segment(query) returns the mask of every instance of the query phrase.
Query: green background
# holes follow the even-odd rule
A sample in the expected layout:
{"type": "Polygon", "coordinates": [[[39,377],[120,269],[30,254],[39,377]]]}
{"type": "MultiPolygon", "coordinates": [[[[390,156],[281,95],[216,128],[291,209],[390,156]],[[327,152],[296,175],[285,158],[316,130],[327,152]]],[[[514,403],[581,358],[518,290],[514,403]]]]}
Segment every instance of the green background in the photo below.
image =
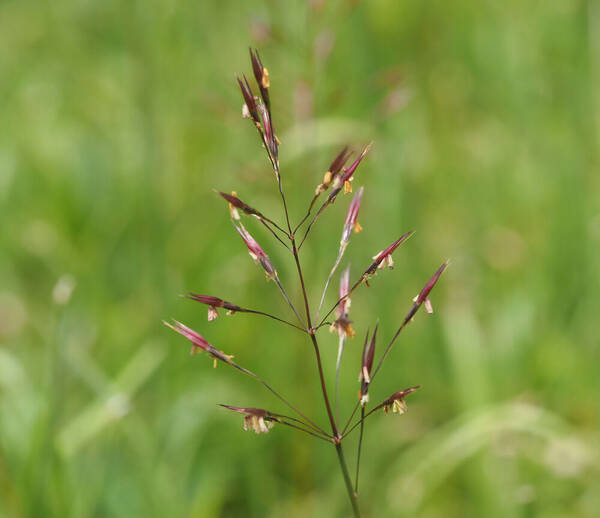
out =
{"type": "MultiPolygon", "coordinates": [[[[366,185],[360,217],[365,232],[353,236],[346,258],[357,275],[373,255],[408,229],[418,232],[395,253],[396,270],[381,272],[354,296],[351,313],[358,336],[348,344],[342,372],[342,415],[355,403],[362,335],[380,319],[380,353],[425,281],[447,257],[452,263],[432,295],[435,314],[421,313],[401,337],[370,392],[374,402],[415,383],[424,388],[410,397],[406,416],[374,416],[366,430],[360,501],[366,517],[595,517],[600,510],[598,292],[600,226],[598,148],[600,105],[600,5],[593,1],[438,1],[403,0],[282,2],[4,0],[0,8],[0,517],[348,517],[349,505],[332,447],[280,426],[263,436],[242,431],[242,418],[215,406],[219,403],[284,410],[259,384],[222,365],[215,370],[204,355],[189,357],[186,342],[163,326],[160,319],[178,318],[271,383],[325,426],[326,422],[310,343],[296,331],[249,315],[224,316],[208,325],[205,307],[177,296],[189,290],[218,296],[238,304],[292,317],[274,286],[252,262],[229,221],[226,205],[211,190],[237,191],[244,200],[281,222],[277,185],[250,122],[243,120],[235,73],[250,73],[247,46],[257,46],[270,73],[275,125],[281,141],[281,167],[294,221],[299,219],[330,160],[345,142],[358,148],[373,139],[374,147],[359,169],[354,186],[366,185]]],[[[313,306],[334,259],[349,198],[345,196],[322,216],[301,256],[313,306]]],[[[270,256],[292,298],[301,305],[292,261],[254,219],[245,223],[270,256]]],[[[324,331],[321,339],[327,377],[331,381],[338,340],[324,331]]],[[[346,451],[352,470],[355,444],[352,438],[346,451]]]]}

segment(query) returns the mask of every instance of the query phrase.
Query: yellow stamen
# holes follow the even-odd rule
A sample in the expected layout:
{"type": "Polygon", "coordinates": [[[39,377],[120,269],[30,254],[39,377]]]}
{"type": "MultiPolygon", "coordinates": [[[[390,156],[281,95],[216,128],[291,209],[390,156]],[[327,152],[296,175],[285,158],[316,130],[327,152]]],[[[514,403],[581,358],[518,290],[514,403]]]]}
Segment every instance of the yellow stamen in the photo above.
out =
{"type": "Polygon", "coordinates": [[[349,338],[354,338],[355,336],[355,332],[351,324],[349,324],[346,329],[346,333],[349,338]]]}
{"type": "Polygon", "coordinates": [[[269,73],[267,68],[265,67],[263,67],[263,75],[261,81],[263,89],[264,88],[269,88],[270,86],[269,73]]]}

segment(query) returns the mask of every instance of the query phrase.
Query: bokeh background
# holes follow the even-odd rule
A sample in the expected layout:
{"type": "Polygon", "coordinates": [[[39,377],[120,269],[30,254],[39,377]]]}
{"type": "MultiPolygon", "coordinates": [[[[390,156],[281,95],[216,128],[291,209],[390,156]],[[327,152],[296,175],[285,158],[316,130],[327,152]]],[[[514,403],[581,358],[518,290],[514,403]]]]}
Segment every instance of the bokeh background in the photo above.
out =
{"type": "MultiPolygon", "coordinates": [[[[396,270],[382,272],[353,298],[352,313],[359,336],[348,345],[342,372],[343,415],[356,399],[361,336],[380,319],[380,352],[423,284],[446,257],[452,264],[433,294],[435,314],[420,313],[398,342],[371,392],[374,401],[415,383],[425,387],[411,398],[406,416],[373,418],[366,430],[360,498],[367,517],[596,517],[600,512],[599,241],[598,127],[600,111],[600,4],[582,0],[481,2],[432,0],[314,1],[174,1],[4,0],[0,10],[0,517],[348,517],[349,507],[333,450],[326,444],[278,427],[266,436],[242,432],[240,417],[215,406],[219,403],[284,410],[259,384],[202,356],[189,357],[187,343],[162,325],[161,318],[177,317],[265,378],[318,420],[326,424],[310,344],[296,331],[242,314],[206,323],[206,308],[178,296],[190,290],[293,318],[275,288],[251,262],[213,188],[238,192],[243,199],[281,221],[276,184],[252,126],[243,119],[235,74],[250,73],[247,45],[257,46],[271,75],[275,123],[280,137],[282,172],[294,220],[298,220],[328,164],[343,144],[375,144],[354,182],[366,186],[360,220],[365,232],[353,236],[346,258],[356,273],[403,231],[418,230],[396,253],[396,270]]],[[[301,256],[313,305],[335,255],[349,197],[343,197],[322,217],[301,256]]],[[[270,255],[293,299],[300,302],[292,261],[254,220],[246,224],[270,255]]],[[[338,340],[324,331],[321,347],[331,381],[338,340]]],[[[355,443],[346,450],[352,470],[355,443]]]]}

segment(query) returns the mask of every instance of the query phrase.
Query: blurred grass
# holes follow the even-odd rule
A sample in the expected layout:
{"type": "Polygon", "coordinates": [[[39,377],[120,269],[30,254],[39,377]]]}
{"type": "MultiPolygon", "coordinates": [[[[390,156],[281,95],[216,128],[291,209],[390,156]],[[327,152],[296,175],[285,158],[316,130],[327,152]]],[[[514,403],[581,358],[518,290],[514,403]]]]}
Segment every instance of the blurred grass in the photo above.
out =
{"type": "MultiPolygon", "coordinates": [[[[258,46],[271,74],[275,120],[282,142],[282,170],[296,220],[339,145],[376,143],[356,182],[367,185],[360,218],[365,231],[354,237],[347,255],[355,273],[398,234],[415,227],[417,233],[397,254],[396,271],[380,273],[352,302],[358,336],[379,317],[382,339],[391,336],[415,293],[444,258],[453,262],[434,295],[434,317],[420,316],[399,342],[372,392],[374,401],[410,384],[423,384],[403,418],[375,419],[367,429],[362,483],[362,503],[369,516],[594,517],[600,507],[598,459],[600,408],[598,301],[600,222],[598,161],[600,6],[594,1],[421,2],[409,0],[278,2],[118,2],[6,0],[0,4],[0,324],[0,516],[222,517],[235,516],[346,516],[347,504],[335,459],[328,447],[278,429],[263,438],[241,432],[241,421],[214,406],[218,402],[280,409],[261,387],[201,357],[189,358],[186,345],[159,323],[171,315],[193,326],[325,423],[309,348],[300,335],[238,314],[207,325],[204,309],[176,296],[188,290],[214,294],[250,307],[283,312],[280,297],[251,263],[212,189],[233,190],[269,215],[280,214],[275,185],[251,127],[241,119],[234,74],[249,71],[247,45],[258,46]]],[[[302,258],[314,303],[336,253],[347,197],[320,222],[302,258]]],[[[358,341],[348,344],[343,387],[349,410],[357,389],[358,341]]],[[[275,243],[265,246],[292,292],[293,266],[275,243]]],[[[324,355],[332,375],[336,340],[325,336],[324,355]]],[[[263,230],[248,223],[260,242],[270,243],[263,230]]]]}

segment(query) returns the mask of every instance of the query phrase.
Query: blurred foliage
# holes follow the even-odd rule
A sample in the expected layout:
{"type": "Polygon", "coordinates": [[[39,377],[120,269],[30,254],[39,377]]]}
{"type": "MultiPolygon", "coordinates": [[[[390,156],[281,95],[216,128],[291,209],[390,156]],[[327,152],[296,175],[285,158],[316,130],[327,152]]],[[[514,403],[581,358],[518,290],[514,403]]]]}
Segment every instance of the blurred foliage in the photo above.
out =
{"type": "MultiPolygon", "coordinates": [[[[352,314],[359,337],[380,319],[380,347],[391,337],[415,293],[445,258],[452,263],[433,295],[435,315],[420,314],[396,346],[372,390],[373,401],[417,382],[425,387],[411,398],[407,416],[374,418],[366,430],[361,497],[366,516],[593,518],[600,510],[598,297],[600,224],[598,154],[600,111],[600,4],[591,0],[477,2],[436,0],[180,2],[169,1],[7,0],[0,3],[0,276],[0,517],[263,517],[347,516],[348,508],[336,458],[329,446],[277,427],[265,437],[241,432],[241,419],[218,408],[215,403],[283,409],[261,386],[201,356],[190,358],[183,340],[162,326],[160,319],[174,317],[192,326],[325,424],[311,348],[298,332],[241,314],[207,323],[205,308],[177,296],[189,290],[220,296],[232,302],[288,315],[277,291],[252,264],[213,188],[233,191],[268,215],[281,214],[275,181],[248,121],[242,120],[235,73],[250,72],[246,46],[257,45],[271,76],[275,121],[281,141],[282,170],[294,220],[298,220],[330,160],[342,144],[376,143],[354,182],[366,186],[360,218],[365,231],[353,237],[346,259],[357,273],[372,256],[407,229],[418,231],[396,254],[396,270],[382,272],[353,298],[352,314]]],[[[313,303],[334,259],[348,196],[327,211],[301,255],[313,303]]],[[[289,292],[299,301],[292,262],[260,226],[247,224],[272,257],[289,292]]],[[[344,413],[355,403],[360,340],[349,342],[343,364],[344,413]]],[[[338,341],[323,333],[323,353],[331,380],[338,341]]]]}

